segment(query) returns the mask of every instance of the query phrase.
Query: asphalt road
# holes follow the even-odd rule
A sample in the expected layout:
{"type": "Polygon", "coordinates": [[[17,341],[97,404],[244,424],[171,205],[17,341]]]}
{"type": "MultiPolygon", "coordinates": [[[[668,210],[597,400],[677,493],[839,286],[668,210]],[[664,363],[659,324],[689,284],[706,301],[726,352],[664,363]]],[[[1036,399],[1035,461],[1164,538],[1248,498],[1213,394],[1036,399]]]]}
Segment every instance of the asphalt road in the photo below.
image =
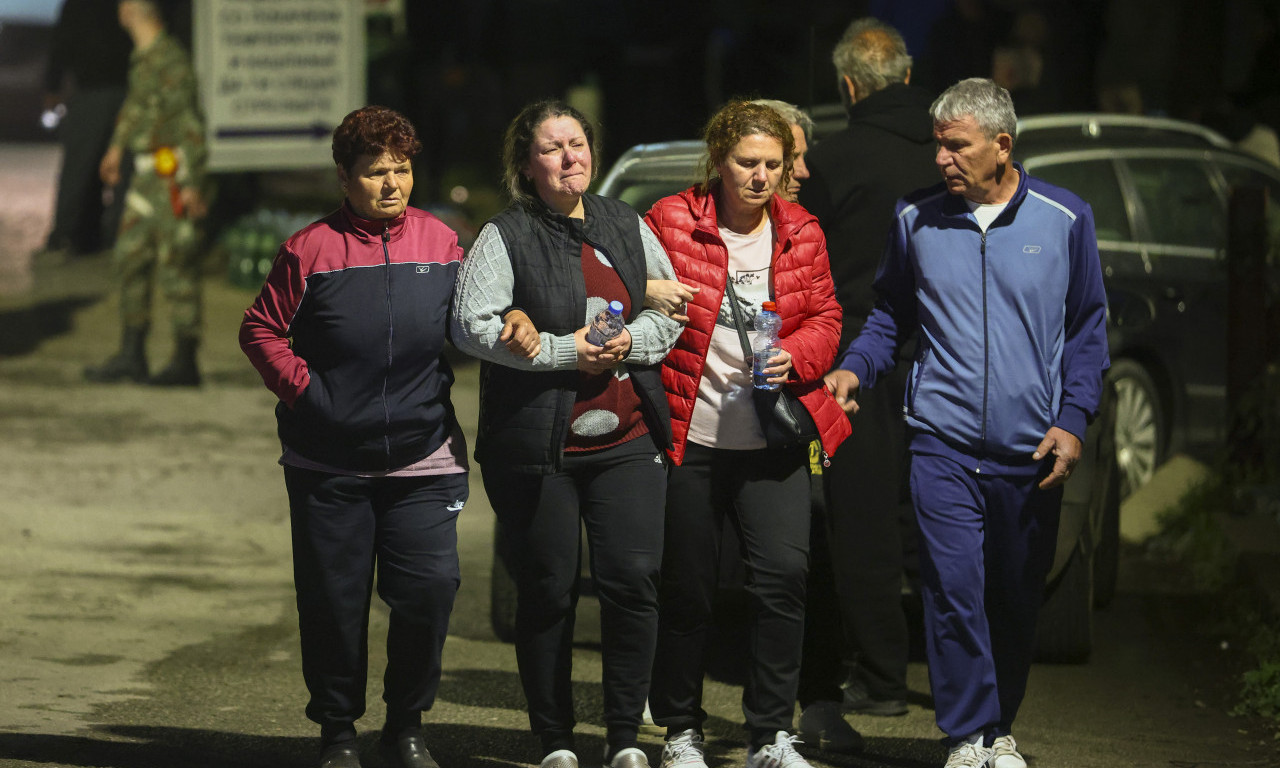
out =
{"type": "MultiPolygon", "coordinates": [[[[80,371],[114,349],[118,332],[107,257],[57,264],[27,257],[45,231],[54,155],[48,147],[0,147],[0,489],[0,767],[133,768],[313,766],[316,728],[305,719],[291,580],[287,513],[270,396],[238,350],[234,333],[252,294],[212,274],[207,285],[207,340],[200,353],[208,383],[198,391],[162,391],[129,385],[89,386],[80,371]]],[[[1280,758],[1273,735],[1261,722],[1228,716],[1241,654],[1214,619],[1216,596],[1194,592],[1175,565],[1151,561],[1134,548],[1124,553],[1119,594],[1112,608],[1098,615],[1096,652],[1088,665],[1035,667],[1016,733],[1033,766],[1278,766],[1280,758]]],[[[495,641],[488,623],[492,517],[475,471],[472,498],[459,522],[463,580],[445,652],[445,676],[426,730],[434,754],[445,768],[537,765],[510,646],[495,641]]],[[[902,718],[849,717],[869,741],[860,758],[814,757],[817,765],[924,767],[942,764],[924,666],[910,665],[911,712],[902,718]]],[[[596,765],[603,745],[594,605],[583,605],[574,674],[584,766],[596,765]]],[[[730,674],[707,683],[712,768],[742,764],[740,690],[730,674]]],[[[379,691],[386,614],[376,599],[372,615],[369,708],[361,725],[370,767],[380,765],[372,744],[382,713],[379,691]]],[[[475,433],[477,367],[462,363],[453,397],[466,430],[475,433]]],[[[170,342],[161,321],[151,341],[153,364],[164,363],[170,342]]],[[[655,764],[661,741],[647,735],[645,744],[655,764]]]]}

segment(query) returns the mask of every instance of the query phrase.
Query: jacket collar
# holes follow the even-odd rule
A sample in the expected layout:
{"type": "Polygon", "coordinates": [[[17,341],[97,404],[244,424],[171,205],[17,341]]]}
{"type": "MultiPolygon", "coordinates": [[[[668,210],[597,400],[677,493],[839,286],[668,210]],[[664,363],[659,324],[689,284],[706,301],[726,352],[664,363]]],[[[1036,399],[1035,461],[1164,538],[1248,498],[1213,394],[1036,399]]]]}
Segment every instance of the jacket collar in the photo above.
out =
{"type": "MultiPolygon", "coordinates": [[[[720,180],[714,180],[708,194],[702,193],[697,185],[682,193],[696,219],[696,228],[703,231],[714,234],[718,237],[718,222],[716,213],[715,198],[720,192],[720,180]]],[[[776,194],[770,198],[769,216],[776,233],[776,243],[783,243],[799,229],[806,219],[802,216],[795,215],[798,206],[784,201],[776,194]]]]}
{"type": "Polygon", "coordinates": [[[573,218],[553,210],[540,199],[535,196],[527,209],[534,218],[539,220],[552,229],[558,231],[566,232],[578,239],[587,239],[590,233],[595,231],[594,223],[603,214],[595,195],[584,193],[582,197],[584,213],[584,219],[573,218]]]}
{"type": "Polygon", "coordinates": [[[915,143],[929,144],[933,143],[933,123],[928,111],[933,97],[926,91],[900,83],[893,83],[846,107],[849,129],[859,126],[877,128],[915,143]]]}
{"type": "Polygon", "coordinates": [[[389,236],[389,240],[394,241],[399,239],[404,233],[408,212],[408,208],[394,219],[367,219],[358,215],[348,201],[344,199],[341,209],[346,220],[353,231],[363,241],[375,241],[380,239],[385,231],[389,236]]]}

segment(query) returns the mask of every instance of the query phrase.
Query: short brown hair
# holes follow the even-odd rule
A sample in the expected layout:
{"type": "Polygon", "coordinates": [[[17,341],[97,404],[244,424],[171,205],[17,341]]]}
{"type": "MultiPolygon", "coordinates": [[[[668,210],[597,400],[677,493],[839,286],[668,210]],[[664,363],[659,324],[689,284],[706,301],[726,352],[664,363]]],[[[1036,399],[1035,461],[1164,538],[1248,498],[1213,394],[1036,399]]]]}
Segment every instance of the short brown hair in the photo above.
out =
{"type": "Polygon", "coordinates": [[[742,139],[751,135],[759,134],[778,139],[782,146],[784,165],[780,186],[785,189],[790,178],[794,148],[794,136],[788,123],[774,108],[745,101],[733,101],[722,108],[709,121],[704,132],[708,155],[704,171],[703,192],[708,191],[713,181],[718,178],[718,167],[742,139]]]}
{"type": "Polygon", "coordinates": [[[388,108],[374,105],[361,108],[347,114],[334,132],[332,142],[332,154],[334,162],[349,172],[361,156],[368,155],[378,157],[386,153],[397,159],[411,159],[420,152],[422,148],[412,124],[403,114],[388,108]]]}
{"type": "Polygon", "coordinates": [[[595,161],[598,155],[594,128],[590,120],[579,110],[559,100],[543,100],[526,105],[510,123],[505,132],[503,146],[503,182],[513,201],[528,208],[538,197],[533,181],[524,175],[536,131],[547,120],[567,116],[578,122],[584,133],[592,158],[592,180],[595,179],[598,167],[595,161]]]}

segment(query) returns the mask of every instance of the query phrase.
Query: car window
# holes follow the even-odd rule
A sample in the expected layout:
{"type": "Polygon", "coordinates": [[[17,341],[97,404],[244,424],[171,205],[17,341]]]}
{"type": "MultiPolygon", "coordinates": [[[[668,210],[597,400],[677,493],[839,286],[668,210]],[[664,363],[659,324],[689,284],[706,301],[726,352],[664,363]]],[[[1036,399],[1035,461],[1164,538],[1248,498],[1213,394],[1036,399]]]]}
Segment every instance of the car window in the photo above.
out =
{"type": "Polygon", "coordinates": [[[1151,230],[1151,239],[1157,243],[1218,249],[1224,246],[1226,238],[1225,213],[1204,165],[1198,161],[1173,159],[1140,159],[1128,159],[1128,164],[1138,196],[1151,230]]]}
{"type": "Polygon", "coordinates": [[[1097,237],[1099,241],[1127,241],[1131,239],[1131,231],[1123,196],[1118,182],[1113,163],[1109,160],[1080,161],[1035,165],[1031,170],[1032,174],[1050,183],[1070,190],[1090,204],[1094,214],[1097,237]]]}

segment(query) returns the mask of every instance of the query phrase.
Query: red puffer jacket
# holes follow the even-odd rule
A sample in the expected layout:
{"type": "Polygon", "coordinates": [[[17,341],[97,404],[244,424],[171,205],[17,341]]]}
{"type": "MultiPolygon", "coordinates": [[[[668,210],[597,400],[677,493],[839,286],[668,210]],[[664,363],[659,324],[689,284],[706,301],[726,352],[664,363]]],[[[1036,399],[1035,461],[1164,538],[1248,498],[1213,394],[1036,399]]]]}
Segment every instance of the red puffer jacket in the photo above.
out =
{"type": "MultiPolygon", "coordinates": [[[[773,196],[769,213],[777,233],[771,267],[772,293],[782,319],[781,346],[792,355],[794,367],[787,385],[808,409],[819,429],[823,450],[830,456],[851,433],[850,421],[823,384],[822,377],[831,368],[838,347],[842,313],[835,296],[824,235],[816,218],[802,207],[773,196]]],[[[712,334],[726,288],[729,252],[718,233],[714,195],[702,195],[696,187],[655,202],[645,219],[665,247],[680,281],[701,288],[688,307],[689,322],[662,366],[662,376],[670,407],[673,431],[672,461],[682,463],[690,422],[712,334]]]]}

